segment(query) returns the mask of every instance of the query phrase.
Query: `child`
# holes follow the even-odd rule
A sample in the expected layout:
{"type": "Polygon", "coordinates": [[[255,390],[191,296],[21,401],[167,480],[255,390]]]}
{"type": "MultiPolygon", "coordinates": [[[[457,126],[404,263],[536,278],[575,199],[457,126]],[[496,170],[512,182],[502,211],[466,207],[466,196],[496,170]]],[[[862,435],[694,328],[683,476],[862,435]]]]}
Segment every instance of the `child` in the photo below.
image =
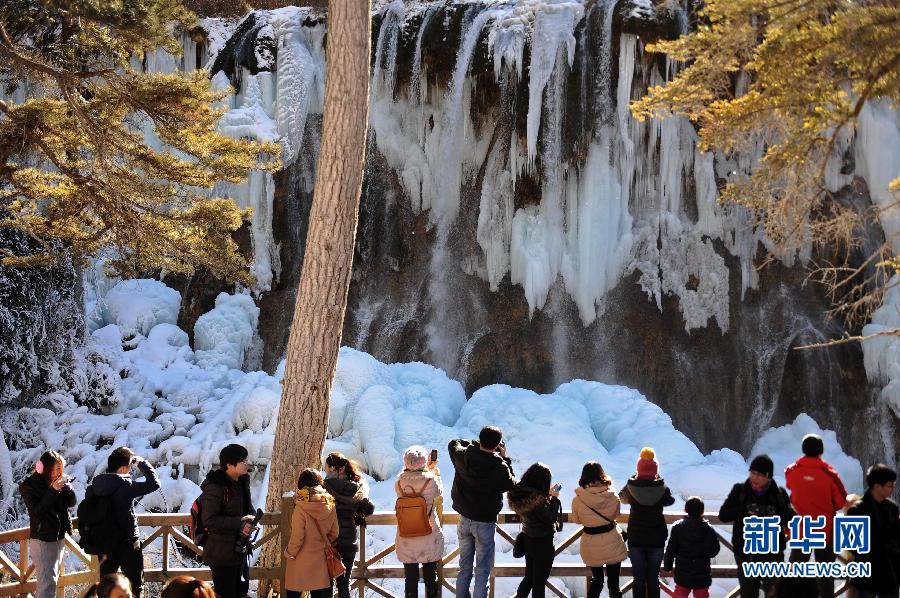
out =
{"type": "Polygon", "coordinates": [[[693,590],[694,598],[708,598],[710,585],[712,584],[710,559],[719,553],[720,547],[717,534],[706,520],[702,518],[705,506],[701,498],[692,495],[685,503],[686,518],[673,526],[664,557],[664,576],[671,575],[674,562],[675,597],[687,598],[693,590]]]}

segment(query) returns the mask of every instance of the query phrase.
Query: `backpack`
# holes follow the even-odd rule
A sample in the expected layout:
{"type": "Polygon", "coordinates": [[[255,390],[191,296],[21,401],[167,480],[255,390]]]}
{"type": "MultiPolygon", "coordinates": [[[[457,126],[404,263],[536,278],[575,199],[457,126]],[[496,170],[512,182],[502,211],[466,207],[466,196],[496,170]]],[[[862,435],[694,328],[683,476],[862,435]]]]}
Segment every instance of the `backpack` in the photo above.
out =
{"type": "Polygon", "coordinates": [[[427,478],[417,493],[410,485],[402,489],[399,480],[396,487],[401,494],[395,502],[395,511],[397,523],[398,537],[413,537],[426,536],[432,533],[432,525],[429,517],[430,513],[427,507],[427,501],[422,494],[429,481],[427,478]]]}
{"type": "MultiPolygon", "coordinates": [[[[200,498],[202,497],[202,493],[193,502],[190,509],[189,534],[191,540],[197,547],[204,547],[208,539],[209,534],[209,530],[202,525],[202,510],[200,498]]],[[[229,503],[229,491],[227,485],[223,485],[224,506],[229,503]]]]}
{"type": "Polygon", "coordinates": [[[79,538],[78,543],[87,554],[94,555],[110,554],[115,551],[118,546],[120,535],[112,496],[96,496],[91,485],[87,490],[85,498],[78,506],[77,510],[79,538]]]}

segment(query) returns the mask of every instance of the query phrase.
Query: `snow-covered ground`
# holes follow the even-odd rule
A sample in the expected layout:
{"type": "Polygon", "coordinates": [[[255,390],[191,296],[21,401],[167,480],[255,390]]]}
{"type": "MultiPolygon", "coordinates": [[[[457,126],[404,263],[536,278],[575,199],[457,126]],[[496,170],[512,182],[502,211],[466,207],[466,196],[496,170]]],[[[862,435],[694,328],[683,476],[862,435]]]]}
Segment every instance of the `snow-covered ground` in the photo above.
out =
{"type": "MultiPolygon", "coordinates": [[[[230,442],[244,443],[258,467],[254,475],[254,500],[261,503],[280,397],[280,375],[238,369],[253,341],[259,312],[249,294],[219,295],[215,308],[196,321],[194,349],[189,346],[187,333],[176,326],[179,302],[177,292],[154,280],[131,280],[89,288],[87,375],[102,373],[108,401],[93,411],[62,392],[48,397],[43,407],[20,409],[16,426],[5,425],[6,440],[19,449],[10,452],[12,471],[24,472],[47,446],[63,451],[80,497],[88,481],[104,468],[108,451],[125,444],[157,465],[163,488],[142,500],[143,509],[186,512],[200,490],[195,481],[216,465],[219,448],[230,442]]],[[[599,460],[620,487],[632,473],[641,446],[655,447],[661,471],[677,498],[677,509],[689,495],[700,495],[714,511],[734,483],[745,478],[748,458],[765,451],[773,457],[779,471],[798,455],[801,435],[815,431],[826,437],[826,458],[836,466],[852,492],[862,490],[861,464],[843,453],[832,432],[822,431],[810,417],[802,415],[791,425],[766,431],[748,456],[725,448],[705,455],[683,434],[675,429],[669,416],[634,389],[576,379],[545,395],[497,384],[477,390],[467,401],[462,386],[439,369],[423,363],[383,364],[368,354],[342,347],[334,384],[327,451],[339,449],[366,466],[373,501],[380,510],[392,509],[394,497],[392,478],[400,471],[402,450],[414,443],[437,449],[447,495],[454,474],[445,449],[450,438],[474,438],[484,424],[501,426],[516,473],[537,460],[548,464],[563,487],[562,500],[569,505],[584,461],[599,460]]],[[[393,541],[393,529],[373,525],[367,535],[369,555],[393,541]]],[[[559,556],[559,561],[579,561],[577,543],[559,556]]],[[[512,560],[508,544],[498,541],[499,561],[512,560]]],[[[500,593],[511,595],[517,580],[500,580],[500,593]]],[[[455,545],[455,530],[447,529],[448,551],[455,545]]],[[[573,591],[584,580],[568,580],[573,591]]],[[[400,592],[399,580],[386,585],[400,592]]]]}

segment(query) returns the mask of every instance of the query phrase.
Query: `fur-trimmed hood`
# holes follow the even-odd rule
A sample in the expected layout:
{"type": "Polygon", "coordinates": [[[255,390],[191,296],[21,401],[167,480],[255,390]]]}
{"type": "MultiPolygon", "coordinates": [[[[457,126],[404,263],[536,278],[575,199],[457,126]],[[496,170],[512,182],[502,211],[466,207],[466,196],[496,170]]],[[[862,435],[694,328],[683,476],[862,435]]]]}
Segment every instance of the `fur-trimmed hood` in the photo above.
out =
{"type": "Polygon", "coordinates": [[[335,476],[331,477],[326,477],[323,484],[325,488],[338,503],[354,504],[363,500],[366,496],[366,488],[362,483],[350,480],[342,476],[335,476]]]}
{"type": "Polygon", "coordinates": [[[520,516],[524,516],[540,507],[548,504],[549,500],[549,495],[537,489],[526,486],[517,485],[507,492],[508,503],[511,509],[520,516]]]}

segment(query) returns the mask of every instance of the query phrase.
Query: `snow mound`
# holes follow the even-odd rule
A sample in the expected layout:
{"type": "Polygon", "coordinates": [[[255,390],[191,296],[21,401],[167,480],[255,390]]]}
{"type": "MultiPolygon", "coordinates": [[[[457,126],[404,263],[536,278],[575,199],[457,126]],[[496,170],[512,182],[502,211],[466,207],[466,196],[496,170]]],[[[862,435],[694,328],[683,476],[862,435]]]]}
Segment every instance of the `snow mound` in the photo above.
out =
{"type": "Polygon", "coordinates": [[[825,448],[823,458],[837,470],[848,492],[862,493],[864,489],[863,476],[863,468],[858,460],[845,454],[837,439],[834,431],[821,429],[812,417],[801,413],[791,424],[769,429],[758,439],[751,451],[747,464],[758,454],[768,454],[773,460],[775,467],[775,478],[779,484],[784,485],[784,469],[802,455],[801,446],[802,438],[808,434],[817,434],[822,437],[825,448]]]}
{"type": "Polygon", "coordinates": [[[371,474],[381,479],[386,479],[396,474],[401,467],[402,450],[413,444],[445,445],[453,435],[449,428],[455,421],[465,402],[465,395],[460,382],[449,379],[443,371],[423,363],[395,364],[382,364],[369,355],[344,346],[340,351],[337,370],[332,391],[332,406],[330,414],[329,430],[333,437],[352,432],[358,439],[354,444],[371,474]]]}
{"type": "Polygon", "coordinates": [[[222,365],[232,369],[240,369],[246,352],[251,346],[258,322],[259,310],[251,296],[244,294],[230,295],[226,293],[221,293],[216,297],[215,308],[199,317],[194,327],[194,333],[197,364],[203,367],[222,365]]]}
{"type": "Polygon", "coordinates": [[[181,304],[181,294],[159,281],[150,279],[134,279],[120,282],[110,289],[96,307],[96,312],[91,320],[97,323],[98,328],[111,324],[116,324],[125,338],[141,335],[146,336],[153,327],[161,323],[176,324],[181,304]]]}

